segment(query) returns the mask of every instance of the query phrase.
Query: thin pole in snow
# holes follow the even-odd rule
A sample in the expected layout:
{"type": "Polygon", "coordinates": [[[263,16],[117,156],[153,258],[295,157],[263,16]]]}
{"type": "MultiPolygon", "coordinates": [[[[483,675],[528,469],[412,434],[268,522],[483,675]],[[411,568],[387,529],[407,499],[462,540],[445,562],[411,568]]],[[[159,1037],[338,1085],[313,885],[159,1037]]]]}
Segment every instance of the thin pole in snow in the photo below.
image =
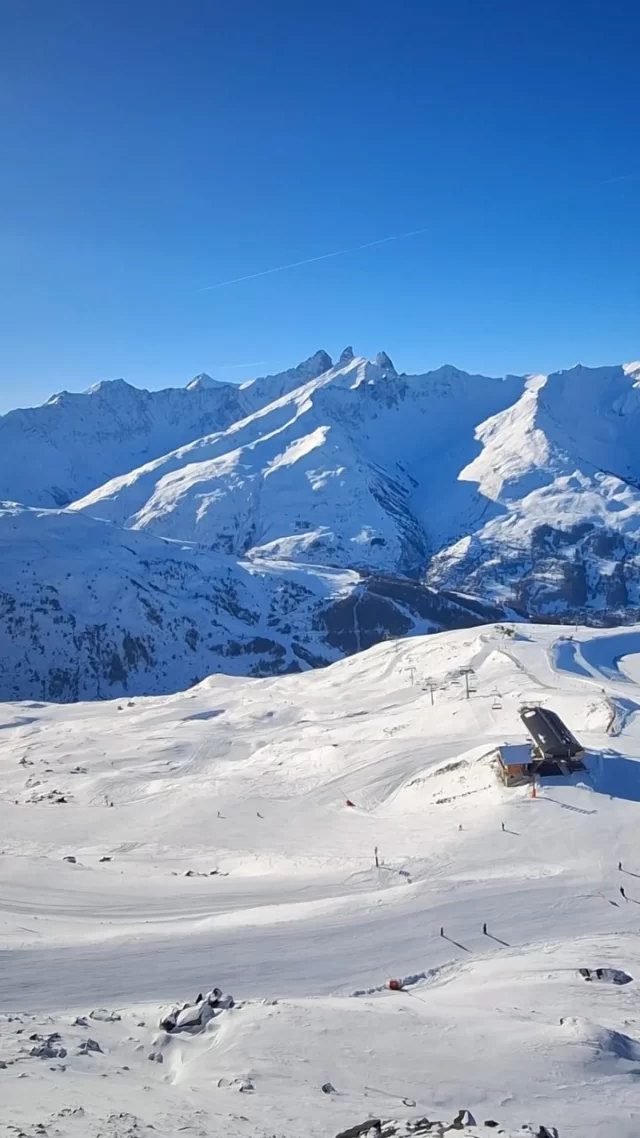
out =
{"type": "Polygon", "coordinates": [[[469,677],[474,674],[473,668],[468,667],[461,670],[464,676],[465,680],[465,687],[466,699],[469,699],[471,691],[469,684],[469,677]]]}
{"type": "Polygon", "coordinates": [[[379,865],[378,846],[374,847],[374,852],[375,864],[376,868],[379,868],[379,865]]]}
{"type": "Polygon", "coordinates": [[[437,686],[435,682],[430,678],[425,678],[423,685],[423,690],[429,691],[430,695],[431,706],[435,705],[434,704],[434,692],[437,686]]]}

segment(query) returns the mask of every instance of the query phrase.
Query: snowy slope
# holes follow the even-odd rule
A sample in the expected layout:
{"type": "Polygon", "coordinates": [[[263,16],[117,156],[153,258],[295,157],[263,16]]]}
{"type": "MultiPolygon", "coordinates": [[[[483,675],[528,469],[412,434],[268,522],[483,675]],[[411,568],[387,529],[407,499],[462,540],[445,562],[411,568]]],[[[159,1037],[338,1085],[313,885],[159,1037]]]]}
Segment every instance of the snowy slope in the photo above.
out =
{"type": "Polygon", "coordinates": [[[569,640],[552,627],[535,626],[516,636],[489,627],[390,643],[305,675],[250,680],[219,675],[174,696],[62,706],[39,702],[5,704],[0,734],[0,946],[0,1032],[0,1090],[7,1132],[73,1138],[173,1138],[178,1131],[206,1138],[329,1138],[369,1117],[450,1120],[465,1107],[476,1121],[458,1134],[488,1137],[494,1119],[508,1136],[536,1134],[538,1125],[557,1127],[560,1138],[637,1138],[640,1128],[637,1074],[640,1060],[637,821],[640,779],[640,627],[610,633],[581,629],[569,640]],[[586,772],[575,778],[543,779],[534,800],[527,787],[507,789],[497,782],[492,757],[496,744],[521,740],[520,705],[540,701],[559,712],[586,748],[586,772]],[[202,1036],[161,1038],[156,1027],[161,1008],[216,984],[233,993],[240,1006],[216,1017],[202,1036]],[[622,986],[581,979],[579,967],[622,969],[631,980],[622,986]],[[44,1059],[29,1053],[55,1031],[68,1054],[44,1059]],[[402,994],[383,990],[388,977],[414,977],[402,994]],[[89,1017],[100,1006],[119,1016],[111,1022],[89,1017]],[[463,673],[473,668],[472,696],[465,700],[463,673]],[[80,1054],[89,1036],[102,1050],[80,1054]]]}
{"type": "Polygon", "coordinates": [[[318,352],[296,368],[239,386],[215,381],[205,374],[196,377],[183,389],[168,389],[151,392],[130,386],[121,379],[100,383],[79,394],[64,392],[53,396],[41,407],[13,410],[0,417],[0,498],[30,505],[48,507],[65,505],[114,477],[195,439],[228,426],[267,401],[332,366],[325,352],[318,352]]]}
{"type": "Polygon", "coordinates": [[[0,481],[13,501],[50,502],[83,496],[67,507],[68,537],[63,537],[64,516],[56,514],[56,537],[41,510],[16,531],[0,515],[0,583],[7,595],[3,610],[10,620],[8,648],[3,653],[0,692],[28,695],[42,685],[52,698],[58,672],[65,678],[60,690],[88,695],[95,688],[68,681],[82,666],[85,641],[94,637],[92,589],[110,596],[100,577],[117,581],[118,616],[101,618],[110,635],[152,636],[163,648],[126,670],[135,690],[156,693],[182,688],[218,666],[239,672],[284,670],[299,663],[291,638],[315,664],[364,647],[388,635],[507,617],[609,625],[640,619],[640,364],[594,369],[579,367],[545,376],[494,379],[460,372],[450,365],[417,377],[398,373],[384,352],[371,362],[346,348],[335,365],[322,350],[297,367],[235,388],[201,375],[183,390],[143,393],[119,381],[0,418],[0,481]],[[223,629],[194,655],[184,647],[183,620],[192,621],[202,587],[213,627],[223,629]],[[222,563],[241,593],[251,597],[233,627],[217,616],[220,588],[202,582],[220,579],[222,563]],[[164,597],[169,573],[172,617],[158,633],[141,616],[139,582],[164,597]],[[285,616],[273,615],[271,596],[294,580],[302,598],[293,633],[285,616]],[[138,556],[154,565],[152,583],[128,566],[133,533],[150,540],[171,539],[138,556]],[[43,596],[73,576],[72,598],[54,626],[43,596]],[[229,646],[255,641],[258,636],[271,644],[273,627],[283,630],[276,647],[229,656],[229,646]],[[101,550],[100,529],[80,525],[80,516],[112,524],[101,550]],[[203,567],[174,573],[175,555],[203,567]],[[77,570],[85,539],[87,572],[77,570]]]}
{"type": "Polygon", "coordinates": [[[613,623],[640,619],[640,390],[640,365],[592,369],[581,367],[545,376],[499,380],[467,375],[449,367],[421,376],[398,376],[387,356],[375,363],[348,355],[334,367],[220,433],[202,439],[101,487],[72,507],[113,521],[118,525],[194,541],[237,555],[321,562],[342,568],[391,572],[425,578],[435,589],[463,591],[508,607],[526,617],[613,623]]]}
{"type": "Polygon", "coordinates": [[[590,369],[582,367],[529,380],[526,391],[513,406],[486,421],[477,428],[483,451],[460,473],[460,479],[476,484],[482,497],[494,506],[494,514],[485,524],[439,555],[430,567],[427,579],[436,586],[464,587],[507,604],[537,618],[579,619],[585,614],[605,624],[640,618],[640,364],[621,367],[590,369]]]}
{"type": "Polygon", "coordinates": [[[69,700],[176,691],[217,670],[233,674],[273,674],[316,666],[367,647],[385,637],[477,624],[500,613],[493,606],[477,607],[392,576],[361,579],[358,573],[288,562],[240,560],[185,543],[168,542],[145,533],[125,531],[80,514],[7,505],[0,509],[0,697],[69,700]]]}
{"type": "Polygon", "coordinates": [[[485,417],[511,405],[524,386],[521,379],[500,380],[468,375],[447,367],[423,376],[398,376],[385,355],[375,364],[361,357],[347,359],[221,433],[204,438],[102,486],[70,507],[130,528],[143,529],[161,536],[198,541],[217,550],[255,558],[274,557],[417,576],[424,571],[430,552],[463,532],[487,511],[472,486],[456,482],[459,470],[477,453],[474,429],[485,417]]]}

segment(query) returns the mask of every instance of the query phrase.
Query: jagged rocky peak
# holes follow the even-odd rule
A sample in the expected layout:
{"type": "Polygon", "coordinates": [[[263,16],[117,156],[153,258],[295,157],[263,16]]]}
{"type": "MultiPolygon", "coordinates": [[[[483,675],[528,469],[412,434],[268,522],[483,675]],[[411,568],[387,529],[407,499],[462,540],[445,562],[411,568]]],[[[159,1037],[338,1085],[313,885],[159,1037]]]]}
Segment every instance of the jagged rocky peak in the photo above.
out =
{"type": "Polygon", "coordinates": [[[311,357],[299,364],[294,370],[301,373],[309,376],[309,378],[316,378],[332,368],[333,364],[331,356],[325,351],[321,349],[314,353],[311,357]]]}
{"type": "Polygon", "coordinates": [[[338,365],[346,365],[353,361],[354,357],[353,349],[351,345],[347,345],[343,350],[340,355],[338,362],[338,365]]]}
{"type": "Polygon", "coordinates": [[[393,363],[389,356],[385,351],[380,351],[375,358],[375,364],[380,368],[391,374],[396,375],[397,373],[393,363]]]}

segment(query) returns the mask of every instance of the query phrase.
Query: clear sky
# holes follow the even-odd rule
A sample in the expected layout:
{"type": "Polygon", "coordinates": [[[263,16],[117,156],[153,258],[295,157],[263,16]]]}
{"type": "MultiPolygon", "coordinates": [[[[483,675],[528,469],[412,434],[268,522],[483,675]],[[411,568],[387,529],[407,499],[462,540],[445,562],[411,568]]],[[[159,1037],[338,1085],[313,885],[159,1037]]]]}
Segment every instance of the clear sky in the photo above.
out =
{"type": "Polygon", "coordinates": [[[639,293],[640,235],[640,86],[637,68],[640,14],[635,0],[43,0],[2,0],[0,7],[0,410],[41,401],[53,392],[120,376],[142,387],[181,384],[200,371],[237,381],[292,365],[321,346],[336,354],[348,342],[361,355],[387,349],[399,370],[422,370],[445,363],[496,374],[629,360],[640,357],[639,293]],[[423,233],[217,288],[211,285],[415,230],[423,233]]]}

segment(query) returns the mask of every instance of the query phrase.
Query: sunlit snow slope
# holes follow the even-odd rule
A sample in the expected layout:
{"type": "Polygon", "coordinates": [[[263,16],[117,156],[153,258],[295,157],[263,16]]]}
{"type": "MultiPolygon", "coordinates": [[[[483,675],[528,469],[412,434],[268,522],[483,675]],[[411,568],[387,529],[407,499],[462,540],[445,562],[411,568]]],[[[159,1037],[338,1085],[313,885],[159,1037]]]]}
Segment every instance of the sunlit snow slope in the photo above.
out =
{"type": "Polygon", "coordinates": [[[258,379],[240,387],[214,380],[204,373],[194,378],[184,389],[140,390],[120,379],[98,383],[82,393],[60,392],[39,407],[14,410],[0,417],[0,498],[48,508],[67,504],[111,478],[202,436],[231,425],[274,397],[271,392],[280,394],[325,371],[332,362],[325,352],[318,352],[297,367],[275,376],[258,379]]]}
{"type": "Polygon", "coordinates": [[[464,1106],[479,1120],[498,1119],[510,1135],[526,1121],[558,1126],[560,1138],[634,1138],[640,1131],[637,1075],[640,1064],[639,864],[636,837],[640,789],[640,629],[577,632],[567,639],[552,627],[484,628],[387,643],[321,670],[277,679],[210,678],[188,692],[167,697],[60,706],[35,702],[4,704],[0,735],[0,1009],[19,1018],[0,1021],[0,1090],[9,1123],[31,1135],[39,1122],[61,1135],[174,1134],[176,1118],[189,1134],[328,1138],[369,1116],[450,1118],[464,1106]],[[535,800],[527,787],[506,790],[497,780],[491,757],[496,744],[523,739],[518,708],[531,700],[557,710],[585,746],[587,771],[573,778],[543,779],[535,800]],[[197,1038],[165,1041],[162,1064],[149,1063],[160,1007],[218,983],[241,1002],[197,1038]],[[63,1061],[29,1057],[28,1034],[59,1032],[69,1052],[63,1061]],[[620,968],[633,978],[626,986],[584,982],[581,966],[620,968]],[[426,975],[405,992],[352,993],[419,972],[426,975]],[[73,1018],[100,1007],[118,1011],[120,1021],[72,1027],[73,1018]],[[78,1045],[89,1034],[103,1052],[79,1056],[78,1045]],[[250,1081],[255,1089],[239,1096],[237,1080],[250,1081]],[[127,1131],[117,1112],[138,1117],[127,1131]],[[473,669],[465,699],[464,668],[473,669]],[[328,1080],[339,1094],[321,1093],[328,1080]],[[84,1118],[62,1113],[82,1107],[84,1118]]]}
{"type": "Polygon", "coordinates": [[[164,694],[193,684],[212,673],[267,675],[309,669],[371,646],[387,636],[477,625],[501,613],[492,605],[483,606],[396,576],[370,575],[329,567],[263,559],[253,560],[217,553],[195,543],[169,541],[144,532],[127,531],[78,513],[6,505],[0,509],[0,698],[38,698],[63,701],[143,694],[164,694]]]}
{"type": "Polygon", "coordinates": [[[144,393],[120,381],[99,385],[83,395],[58,395],[41,407],[0,417],[0,491],[11,501],[0,508],[0,696],[67,698],[177,690],[218,669],[252,675],[315,666],[396,635],[447,629],[494,619],[541,620],[607,626],[640,622],[640,365],[572,369],[546,376],[491,378],[446,366],[422,375],[399,374],[385,352],[370,361],[346,349],[335,363],[321,350],[293,369],[234,388],[201,375],[184,389],[144,393]],[[201,611],[195,649],[185,635],[201,611]],[[225,597],[231,591],[231,621],[225,597]]]}
{"type": "Polygon", "coordinates": [[[392,367],[355,357],[306,382],[225,431],[201,439],[98,488],[70,507],[127,528],[142,529],[167,537],[194,540],[226,552],[418,575],[425,569],[429,555],[444,542],[467,531],[471,519],[483,516],[485,507],[470,484],[456,484],[458,473],[479,451],[473,434],[479,421],[509,406],[522,390],[523,380],[474,377],[447,367],[424,376],[398,376],[392,367]]]}
{"type": "Polygon", "coordinates": [[[399,376],[386,356],[382,363],[351,357],[221,432],[209,436],[102,486],[71,507],[131,528],[144,529],[162,536],[199,541],[218,550],[254,558],[273,557],[424,577],[436,589],[469,592],[532,617],[612,623],[640,619],[640,463],[637,440],[640,435],[640,365],[590,369],[581,367],[545,376],[499,380],[469,375],[448,367],[420,376],[399,376]]]}

